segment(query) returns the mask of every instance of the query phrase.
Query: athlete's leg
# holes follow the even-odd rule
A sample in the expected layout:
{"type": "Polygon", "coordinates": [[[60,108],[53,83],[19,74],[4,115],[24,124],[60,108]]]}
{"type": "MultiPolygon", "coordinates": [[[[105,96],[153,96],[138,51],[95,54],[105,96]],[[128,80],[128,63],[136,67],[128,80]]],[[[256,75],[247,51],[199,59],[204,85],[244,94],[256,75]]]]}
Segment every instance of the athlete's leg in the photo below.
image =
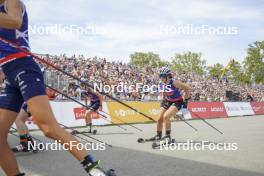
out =
{"type": "Polygon", "coordinates": [[[86,112],[85,119],[87,128],[88,126],[89,128],[89,132],[93,131],[92,130],[92,116],[91,116],[93,111],[91,110],[87,110],[86,112]]]}
{"type": "Polygon", "coordinates": [[[29,116],[27,112],[24,111],[26,110],[21,109],[21,110],[17,117],[15,122],[19,135],[25,135],[29,134],[29,131],[27,125],[25,123],[29,118],[29,116]]]}
{"type": "Polygon", "coordinates": [[[157,122],[157,135],[160,137],[162,137],[162,133],[164,121],[164,115],[167,110],[165,108],[161,107],[160,110],[161,110],[160,113],[159,118],[157,122]]]}
{"type": "Polygon", "coordinates": [[[86,113],[85,117],[86,125],[88,125],[92,122],[92,118],[91,117],[92,111],[91,110],[87,110],[86,113]]]}
{"type": "Polygon", "coordinates": [[[161,110],[158,121],[157,122],[157,134],[153,137],[152,137],[148,140],[153,141],[160,140],[162,137],[163,124],[164,120],[164,114],[166,111],[166,109],[162,107],[161,106],[161,110]]]}
{"type": "Polygon", "coordinates": [[[29,145],[34,143],[32,136],[29,134],[29,130],[26,124],[26,122],[29,118],[31,115],[22,108],[19,113],[17,117],[15,122],[20,139],[20,144],[12,148],[13,152],[27,152],[33,150],[31,147],[29,149],[29,145]]]}
{"type": "Polygon", "coordinates": [[[19,174],[19,171],[17,162],[13,153],[10,149],[9,144],[8,146],[7,139],[8,133],[12,124],[13,124],[17,116],[17,113],[15,112],[3,109],[0,109],[0,164],[5,173],[9,176],[13,176],[19,174]]]}
{"type": "Polygon", "coordinates": [[[14,86],[14,82],[10,81],[9,77],[7,77],[8,82],[6,85],[5,89],[1,92],[0,101],[0,164],[6,174],[6,175],[11,176],[18,175],[19,173],[18,165],[16,159],[7,142],[8,133],[12,124],[13,124],[23,103],[23,98],[18,89],[14,86]]]}
{"type": "Polygon", "coordinates": [[[161,110],[158,121],[157,122],[157,135],[160,139],[162,136],[162,135],[164,120],[165,120],[164,116],[166,112],[169,108],[170,107],[170,103],[164,99],[161,103],[161,107],[160,111],[161,110]]]}
{"type": "MultiPolygon", "coordinates": [[[[27,101],[29,109],[36,123],[46,136],[55,140],[59,141],[64,144],[65,143],[76,142],[76,144],[80,142],[75,139],[75,138],[59,126],[54,116],[47,96],[37,96],[33,98],[32,98],[27,101]]],[[[83,161],[87,154],[85,150],[79,150],[75,147],[72,147],[72,151],[71,149],[70,151],[74,157],[80,161],[83,161]]]]}
{"type": "Polygon", "coordinates": [[[171,132],[171,117],[174,117],[178,112],[178,108],[175,106],[170,106],[170,108],[165,112],[164,117],[165,123],[164,121],[166,130],[166,136],[170,136],[171,132]]]}
{"type": "Polygon", "coordinates": [[[59,126],[58,122],[57,122],[53,113],[47,96],[45,90],[44,78],[38,65],[34,62],[32,58],[28,58],[23,61],[23,64],[20,64],[20,69],[15,72],[20,72],[15,74],[17,79],[15,79],[17,87],[22,94],[23,100],[27,102],[29,112],[33,115],[33,119],[46,136],[55,140],[63,144],[69,144],[73,143],[76,145],[70,146],[65,146],[73,156],[81,162],[87,172],[88,172],[92,169],[98,165],[98,162],[94,162],[93,158],[87,154],[85,150],[78,150],[77,147],[80,142],[71,135],[65,130],[59,126]]]}

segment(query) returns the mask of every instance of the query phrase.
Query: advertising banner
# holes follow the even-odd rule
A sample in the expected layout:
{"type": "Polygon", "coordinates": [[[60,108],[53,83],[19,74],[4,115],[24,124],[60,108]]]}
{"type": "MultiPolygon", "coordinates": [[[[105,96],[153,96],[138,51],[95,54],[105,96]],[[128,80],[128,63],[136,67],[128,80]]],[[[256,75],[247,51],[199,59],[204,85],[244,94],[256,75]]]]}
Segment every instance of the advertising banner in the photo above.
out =
{"type": "MultiPolygon", "coordinates": [[[[184,109],[177,114],[183,114],[185,119],[194,119],[203,118],[207,119],[212,118],[223,118],[235,116],[255,115],[259,115],[264,114],[264,102],[252,102],[254,103],[242,102],[190,102],[188,105],[188,110],[184,109]]],[[[94,125],[105,125],[113,123],[117,124],[132,123],[139,123],[150,122],[151,120],[136,112],[116,102],[103,102],[103,112],[99,112],[105,115],[105,118],[95,112],[92,115],[92,120],[94,125]]],[[[74,127],[85,126],[85,122],[84,117],[85,117],[86,109],[82,107],[78,104],[74,102],[62,102],[50,101],[51,105],[56,118],[58,122],[70,127],[74,127]]],[[[157,121],[159,117],[160,111],[160,102],[125,102],[125,103],[152,118],[157,121]]],[[[30,129],[38,129],[31,117],[26,123],[30,129]]]]}
{"type": "Polygon", "coordinates": [[[256,115],[264,115],[264,102],[252,102],[251,105],[256,115]]]}
{"type": "Polygon", "coordinates": [[[191,102],[188,104],[188,108],[190,112],[193,119],[202,118],[206,119],[211,118],[224,118],[228,117],[223,103],[221,102],[191,102]]]}
{"type": "MultiPolygon", "coordinates": [[[[50,104],[51,102],[52,109],[56,118],[58,122],[70,127],[74,127],[85,126],[85,120],[84,120],[86,109],[81,107],[80,105],[74,102],[59,102],[51,101],[50,104]]],[[[94,112],[92,115],[92,121],[94,125],[104,125],[111,124],[111,117],[106,114],[105,113],[105,117],[100,116],[98,113],[94,112]]],[[[32,121],[32,117],[25,123],[28,125],[29,129],[38,129],[38,128],[34,122],[32,121]]],[[[103,106],[103,111],[105,111],[104,107],[106,107],[106,103],[104,101],[103,106]]]]}
{"type": "Polygon", "coordinates": [[[224,102],[224,104],[226,111],[228,115],[228,116],[232,117],[233,116],[242,116],[251,115],[255,115],[255,112],[254,112],[252,107],[250,103],[248,102],[224,102]]]}
{"type": "MultiPolygon", "coordinates": [[[[124,122],[129,123],[133,123],[150,122],[150,120],[142,115],[138,113],[133,110],[126,107],[116,102],[107,102],[107,109],[112,119],[112,122],[117,124],[121,124],[124,122]]],[[[160,102],[124,102],[128,105],[154,119],[157,120],[160,113],[160,102]]]]}

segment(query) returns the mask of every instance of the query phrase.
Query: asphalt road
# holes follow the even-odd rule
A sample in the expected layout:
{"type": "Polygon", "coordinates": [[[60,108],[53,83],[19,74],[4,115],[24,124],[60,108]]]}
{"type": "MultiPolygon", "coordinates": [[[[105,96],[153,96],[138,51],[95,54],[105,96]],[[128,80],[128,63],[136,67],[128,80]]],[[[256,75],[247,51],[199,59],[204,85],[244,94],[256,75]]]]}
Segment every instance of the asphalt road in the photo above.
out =
{"type": "MultiPolygon", "coordinates": [[[[167,150],[152,149],[151,143],[139,144],[137,142],[138,137],[152,137],[155,133],[155,124],[149,124],[135,125],[144,131],[142,132],[137,131],[131,127],[123,126],[129,130],[125,131],[117,127],[97,127],[99,134],[94,137],[112,144],[113,148],[108,147],[103,151],[92,151],[96,158],[101,159],[103,168],[114,168],[119,176],[213,176],[264,176],[264,162],[263,164],[264,154],[263,152],[264,144],[263,138],[264,134],[264,116],[257,116],[253,117],[240,117],[225,119],[221,119],[207,120],[222,131],[225,135],[221,135],[201,121],[187,121],[197,128],[199,132],[196,132],[191,128],[182,122],[173,122],[173,136],[177,142],[185,143],[189,140],[195,142],[210,141],[211,143],[218,144],[228,143],[237,146],[237,150],[228,150],[224,151],[204,149],[203,151],[199,150],[186,150],[182,148],[177,149],[173,146],[167,150]]],[[[19,154],[17,157],[21,170],[25,172],[30,176],[82,176],[87,175],[76,161],[66,151],[42,151],[36,154],[19,154]]],[[[33,136],[47,142],[50,141],[43,137],[40,132],[32,132],[33,136]]],[[[17,143],[17,138],[9,135],[9,142],[12,146],[17,143]]],[[[5,175],[0,171],[0,176],[5,175]]],[[[184,146],[190,146],[190,144],[184,146]]]]}

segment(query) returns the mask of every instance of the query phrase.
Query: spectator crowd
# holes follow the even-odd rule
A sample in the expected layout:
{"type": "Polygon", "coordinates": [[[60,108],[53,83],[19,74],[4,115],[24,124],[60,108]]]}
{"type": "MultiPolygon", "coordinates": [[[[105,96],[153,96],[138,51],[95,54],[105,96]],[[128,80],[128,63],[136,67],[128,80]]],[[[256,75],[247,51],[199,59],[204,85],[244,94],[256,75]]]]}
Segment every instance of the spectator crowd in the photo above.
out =
{"type": "MultiPolygon", "coordinates": [[[[159,68],[152,68],[146,65],[144,68],[138,68],[131,65],[120,62],[112,62],[108,61],[104,58],[85,58],[83,55],[68,57],[64,55],[57,56],[43,55],[41,57],[46,60],[65,71],[79,78],[92,84],[113,86],[122,84],[130,86],[138,84],[151,86],[160,84],[159,75],[159,68]]],[[[192,89],[192,101],[230,101],[226,95],[226,91],[231,91],[237,95],[237,101],[264,101],[264,86],[262,85],[255,86],[243,85],[239,85],[226,79],[219,80],[211,77],[208,75],[200,75],[189,73],[181,74],[176,71],[173,76],[177,79],[190,85],[192,89]]],[[[81,90],[79,82],[57,71],[52,68],[48,68],[39,63],[44,73],[46,83],[73,98],[81,99],[81,90]]],[[[161,95],[160,91],[146,92],[142,90],[138,91],[134,89],[125,90],[121,92],[114,87],[108,93],[112,96],[123,101],[150,101],[161,100],[161,95]]],[[[48,95],[53,99],[60,100],[67,99],[51,90],[47,90],[48,95]]],[[[105,101],[109,100],[106,96],[105,101]]]]}

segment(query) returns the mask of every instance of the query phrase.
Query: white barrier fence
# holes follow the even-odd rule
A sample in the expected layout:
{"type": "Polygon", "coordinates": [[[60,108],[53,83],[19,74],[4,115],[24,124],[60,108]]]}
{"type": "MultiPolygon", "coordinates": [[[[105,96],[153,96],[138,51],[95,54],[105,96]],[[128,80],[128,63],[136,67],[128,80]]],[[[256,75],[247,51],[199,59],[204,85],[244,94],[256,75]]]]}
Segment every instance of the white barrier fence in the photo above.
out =
{"type": "Polygon", "coordinates": [[[255,114],[252,107],[250,103],[242,102],[225,102],[224,105],[228,116],[231,117],[236,116],[240,116],[255,115],[255,114]]]}
{"type": "MultiPolygon", "coordinates": [[[[264,103],[233,102],[216,103],[204,102],[190,102],[188,106],[190,105],[189,109],[204,109],[200,113],[199,111],[191,112],[186,109],[182,111],[184,115],[185,119],[194,119],[198,116],[201,118],[216,118],[223,117],[211,110],[218,109],[224,109],[226,114],[225,117],[244,116],[259,114],[264,114],[264,103]],[[212,108],[216,106],[218,108],[212,108]],[[257,113],[256,110],[260,110],[257,113]]],[[[74,102],[55,102],[51,101],[51,105],[56,118],[58,122],[70,127],[74,127],[85,126],[85,122],[84,117],[85,113],[85,109],[78,104],[74,102]]],[[[107,108],[111,107],[108,102],[103,102],[103,112],[107,113],[103,115],[107,116],[107,120],[99,116],[95,113],[92,115],[94,116],[93,123],[95,125],[104,125],[111,124],[112,120],[116,118],[112,111],[107,108]]],[[[26,122],[30,129],[39,129],[31,120],[26,122]]],[[[123,121],[130,123],[132,116],[122,117],[123,121]]],[[[159,102],[154,102],[155,108],[151,105],[151,108],[159,111],[159,102]]],[[[146,107],[140,107],[144,109],[138,109],[139,111],[143,110],[148,113],[148,109],[146,107]]],[[[125,107],[121,106],[122,105],[114,107],[117,109],[121,109],[125,107]]],[[[155,119],[158,119],[158,114],[156,114],[155,119]]],[[[139,119],[138,123],[142,122],[139,119]]],[[[150,116],[154,117],[151,113],[150,116]]],[[[135,104],[136,102],[132,102],[135,104]]]]}
{"type": "MultiPolygon", "coordinates": [[[[85,109],[84,109],[78,104],[74,102],[55,102],[51,101],[51,105],[55,116],[58,122],[62,124],[70,127],[74,127],[85,126],[85,121],[83,118],[83,117],[85,114],[85,109]]],[[[109,115],[105,114],[106,118],[93,119],[92,122],[95,125],[104,125],[111,124],[111,118],[109,115]]],[[[30,121],[27,121],[27,126],[28,124],[29,129],[38,129],[38,128],[31,119],[30,121]]],[[[107,112],[107,107],[105,101],[103,104],[103,111],[106,112],[107,112]]]]}

